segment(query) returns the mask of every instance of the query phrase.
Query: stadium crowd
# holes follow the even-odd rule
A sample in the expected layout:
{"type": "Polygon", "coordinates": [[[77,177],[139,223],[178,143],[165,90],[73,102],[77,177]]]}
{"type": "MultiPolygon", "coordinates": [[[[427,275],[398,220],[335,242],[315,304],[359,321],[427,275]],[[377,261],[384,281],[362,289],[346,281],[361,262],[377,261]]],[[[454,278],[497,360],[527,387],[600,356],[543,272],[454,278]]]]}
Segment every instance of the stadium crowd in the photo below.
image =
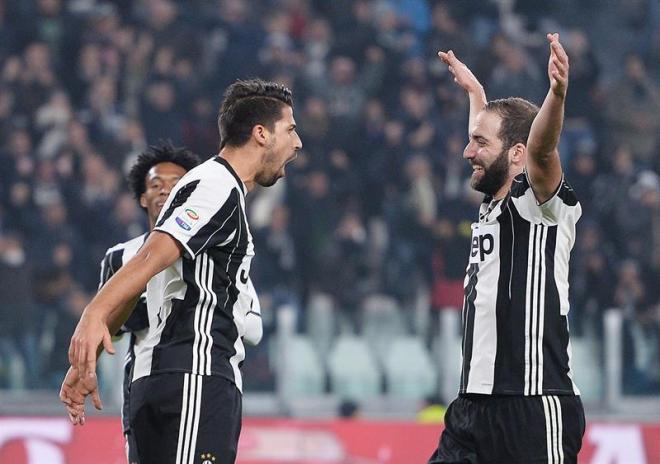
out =
{"type": "MultiPolygon", "coordinates": [[[[571,76],[561,150],[566,176],[581,200],[584,212],[572,258],[572,332],[602,337],[602,313],[606,308],[619,307],[625,316],[626,393],[660,392],[660,143],[660,6],[652,0],[517,1],[333,0],[114,0],[37,0],[26,2],[0,0],[0,388],[57,388],[68,365],[67,342],[83,309],[98,285],[99,263],[107,247],[146,231],[146,219],[126,186],[125,175],[139,151],[163,138],[188,147],[205,159],[218,152],[217,109],[224,88],[237,78],[259,76],[284,83],[294,90],[296,116],[304,148],[274,192],[250,194],[256,251],[252,275],[261,296],[267,334],[273,330],[272,309],[284,303],[300,309],[299,330],[305,330],[305,307],[311,294],[328,293],[345,327],[360,331],[360,306],[366,294],[383,293],[393,297],[405,308],[413,307],[424,294],[432,312],[462,306],[462,288],[472,223],[481,197],[467,187],[468,165],[461,157],[466,140],[466,99],[437,60],[436,51],[453,49],[483,82],[489,99],[516,95],[540,103],[547,88],[544,32],[559,30],[571,59],[571,76]],[[10,360],[17,355],[23,358],[24,376],[13,375],[10,360]]],[[[247,386],[273,388],[266,349],[247,357],[247,386]]]]}

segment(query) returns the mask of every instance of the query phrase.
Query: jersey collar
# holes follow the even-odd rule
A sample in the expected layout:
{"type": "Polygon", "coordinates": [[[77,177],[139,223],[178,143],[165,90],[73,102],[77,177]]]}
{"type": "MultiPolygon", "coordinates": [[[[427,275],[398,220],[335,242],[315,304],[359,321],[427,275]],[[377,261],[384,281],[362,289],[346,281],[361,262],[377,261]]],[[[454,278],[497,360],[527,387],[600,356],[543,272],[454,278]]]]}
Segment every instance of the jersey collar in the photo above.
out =
{"type": "Polygon", "coordinates": [[[219,156],[214,156],[214,160],[219,163],[226,167],[226,168],[235,179],[238,184],[241,188],[243,195],[245,196],[247,192],[246,186],[226,159],[219,156]]]}

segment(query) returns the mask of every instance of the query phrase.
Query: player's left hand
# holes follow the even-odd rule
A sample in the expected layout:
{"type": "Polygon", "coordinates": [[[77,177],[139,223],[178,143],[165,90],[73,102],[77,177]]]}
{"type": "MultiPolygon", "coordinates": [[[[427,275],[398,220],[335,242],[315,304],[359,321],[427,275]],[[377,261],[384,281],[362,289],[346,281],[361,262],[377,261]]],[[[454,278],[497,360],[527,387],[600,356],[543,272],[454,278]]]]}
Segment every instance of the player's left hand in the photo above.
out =
{"type": "Polygon", "coordinates": [[[550,44],[550,55],[548,63],[548,75],[550,80],[550,84],[553,94],[561,98],[565,98],[568,85],[569,69],[569,61],[568,56],[560,42],[558,32],[551,34],[547,34],[547,38],[550,44]]]}
{"type": "Polygon", "coordinates": [[[85,403],[85,395],[83,391],[81,382],[77,368],[73,367],[70,367],[65,376],[59,394],[60,399],[65,406],[70,420],[73,425],[84,425],[85,419],[84,409],[85,403]]]}

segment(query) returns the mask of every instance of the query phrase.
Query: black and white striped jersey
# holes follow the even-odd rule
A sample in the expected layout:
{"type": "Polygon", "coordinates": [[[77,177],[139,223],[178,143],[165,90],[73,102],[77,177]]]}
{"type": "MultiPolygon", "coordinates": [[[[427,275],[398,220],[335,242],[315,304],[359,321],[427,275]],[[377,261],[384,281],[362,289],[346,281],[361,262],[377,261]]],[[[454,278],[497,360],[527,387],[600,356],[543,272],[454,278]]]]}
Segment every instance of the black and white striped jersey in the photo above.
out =
{"type": "MultiPolygon", "coordinates": [[[[126,242],[120,243],[108,249],[101,263],[101,272],[99,282],[99,289],[127,262],[134,256],[143,244],[149,233],[145,233],[126,242]]],[[[121,328],[120,333],[126,332],[130,332],[134,333],[146,329],[148,325],[148,319],[146,305],[146,292],[140,298],[136,304],[135,308],[128,319],[121,328]]]]}
{"type": "Polygon", "coordinates": [[[248,313],[260,313],[258,298],[249,276],[251,259],[255,253],[245,211],[246,187],[228,163],[222,158],[216,156],[188,172],[175,186],[161,212],[155,230],[168,233],[183,246],[183,256],[148,282],[147,289],[147,303],[149,315],[149,330],[145,338],[137,341],[133,380],[156,373],[171,372],[182,372],[200,375],[218,375],[227,378],[242,390],[241,366],[245,355],[243,341],[248,313]]]}
{"type": "Polygon", "coordinates": [[[581,215],[581,207],[571,186],[563,179],[555,195],[541,205],[537,201],[524,172],[514,179],[509,194],[501,201],[486,197],[480,208],[479,221],[472,225],[471,249],[465,282],[465,294],[462,314],[463,324],[463,358],[460,393],[532,395],[580,394],[573,381],[570,364],[571,350],[567,315],[569,311],[568,278],[570,253],[574,243],[576,223],[581,215]]]}

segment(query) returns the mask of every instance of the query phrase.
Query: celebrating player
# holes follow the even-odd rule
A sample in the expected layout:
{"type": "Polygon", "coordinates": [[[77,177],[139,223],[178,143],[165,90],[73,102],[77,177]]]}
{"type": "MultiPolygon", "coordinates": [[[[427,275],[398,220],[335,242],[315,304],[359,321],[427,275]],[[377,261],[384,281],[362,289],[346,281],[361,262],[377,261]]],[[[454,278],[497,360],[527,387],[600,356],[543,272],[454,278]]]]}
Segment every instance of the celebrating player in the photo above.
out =
{"type": "Polygon", "coordinates": [[[569,71],[569,61],[557,34],[548,34],[550,53],[548,68],[550,88],[540,109],[524,99],[510,98],[488,102],[482,86],[465,64],[458,60],[452,51],[438,53],[458,84],[466,91],[470,100],[469,141],[462,154],[472,167],[471,186],[485,195],[477,221],[472,226],[472,237],[463,308],[463,360],[459,397],[449,406],[445,419],[445,429],[429,464],[450,463],[576,463],[585,425],[584,415],[578,389],[572,379],[567,314],[569,310],[568,287],[569,256],[575,239],[575,226],[581,214],[581,207],[572,189],[564,179],[557,147],[562,126],[569,71]]]}
{"type": "MultiPolygon", "coordinates": [[[[130,398],[130,424],[140,463],[193,462],[203,455],[219,464],[234,463],[241,424],[242,380],[240,369],[244,356],[245,315],[258,307],[257,295],[249,277],[250,264],[254,251],[245,211],[245,194],[256,185],[271,186],[285,174],[285,165],[294,158],[302,145],[296,130],[291,91],[280,85],[259,80],[237,81],[228,88],[220,110],[219,125],[221,140],[220,153],[187,173],[170,194],[153,231],[140,250],[101,289],[85,310],[71,340],[69,358],[80,379],[63,396],[63,401],[78,407],[80,398],[90,394],[98,399],[96,376],[96,351],[101,345],[108,351],[113,352],[110,334],[115,332],[131,312],[135,301],[146,285],[149,328],[144,340],[137,340],[130,398]]],[[[82,411],[69,407],[73,422],[79,421],[82,411]]]]}

